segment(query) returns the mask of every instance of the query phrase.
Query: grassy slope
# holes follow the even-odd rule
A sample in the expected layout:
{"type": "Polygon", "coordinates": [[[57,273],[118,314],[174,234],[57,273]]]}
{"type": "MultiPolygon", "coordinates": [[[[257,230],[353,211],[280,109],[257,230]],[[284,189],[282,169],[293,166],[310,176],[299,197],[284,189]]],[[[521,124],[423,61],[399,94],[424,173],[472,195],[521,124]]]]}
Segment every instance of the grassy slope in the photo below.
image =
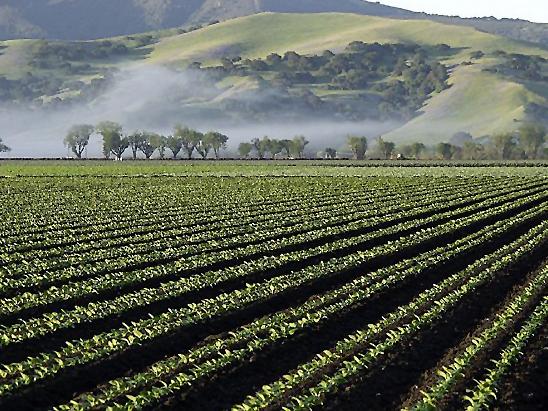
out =
{"type": "MultiPolygon", "coordinates": [[[[445,43],[461,51],[446,62],[452,64],[467,60],[470,52],[474,50],[481,50],[488,53],[497,50],[541,55],[548,58],[548,52],[532,45],[481,32],[468,27],[446,25],[429,21],[407,20],[397,20],[350,14],[333,13],[319,14],[284,14],[264,13],[257,15],[235,19],[186,34],[176,35],[174,30],[161,32],[162,40],[153,46],[145,61],[150,64],[168,64],[178,66],[185,66],[192,61],[213,62],[224,56],[263,57],[272,52],[283,53],[291,49],[301,53],[312,53],[330,49],[334,51],[341,49],[354,39],[369,42],[411,42],[426,45],[445,43]]],[[[538,94],[529,91],[523,86],[493,74],[482,72],[481,68],[488,66],[492,61],[485,59],[473,66],[458,67],[451,76],[452,87],[428,101],[423,109],[424,113],[400,129],[389,134],[388,138],[397,141],[423,141],[430,144],[447,139],[456,131],[467,131],[478,137],[495,131],[515,128],[514,120],[523,118],[524,105],[529,101],[545,102],[547,95],[542,91],[538,94]]],[[[29,41],[3,42],[9,47],[0,56],[0,74],[16,75],[24,70],[29,47],[35,42],[29,41]]],[[[126,62],[110,62],[120,67],[130,63],[126,62]]]]}
{"type": "Polygon", "coordinates": [[[459,66],[451,76],[450,81],[451,87],[430,99],[423,109],[423,113],[402,127],[388,134],[388,139],[400,142],[409,142],[422,141],[431,143],[440,142],[448,138],[458,131],[467,131],[477,138],[495,132],[513,130],[516,126],[516,121],[524,118],[524,106],[529,102],[543,103],[544,98],[531,92],[521,85],[504,79],[493,74],[482,72],[483,64],[478,64],[473,66],[459,66]]]}
{"type": "MultiPolygon", "coordinates": [[[[319,52],[328,48],[334,50],[342,48],[351,41],[358,40],[369,42],[412,42],[430,45],[445,43],[462,50],[446,63],[458,63],[468,59],[469,53],[474,50],[481,50],[488,53],[500,49],[505,51],[548,56],[546,51],[527,44],[518,42],[465,27],[445,25],[429,21],[405,21],[347,14],[290,15],[265,13],[255,16],[240,18],[192,33],[166,38],[156,45],[150,57],[149,62],[175,64],[191,61],[211,62],[225,54],[261,57],[273,52],[282,53],[289,50],[305,53],[319,52]]],[[[458,131],[467,131],[478,137],[497,131],[510,130],[515,127],[515,121],[523,118],[525,105],[529,102],[546,102],[545,97],[533,93],[521,85],[504,79],[499,76],[480,71],[491,63],[484,59],[478,65],[457,67],[450,78],[451,88],[429,100],[423,109],[424,113],[403,127],[389,134],[387,138],[399,142],[425,141],[431,144],[445,140],[458,131]]]]}
{"type": "Polygon", "coordinates": [[[23,72],[30,70],[28,64],[30,55],[34,46],[37,44],[38,40],[12,40],[0,42],[0,45],[6,47],[0,50],[0,75],[10,78],[19,78],[23,72]]]}
{"type": "Polygon", "coordinates": [[[445,43],[458,48],[480,49],[487,52],[502,49],[508,52],[518,51],[529,54],[542,54],[548,56],[547,52],[538,48],[501,37],[477,31],[473,28],[446,25],[429,21],[407,20],[397,20],[350,14],[333,13],[315,14],[282,14],[265,13],[257,15],[235,19],[194,32],[163,39],[153,50],[150,62],[205,61],[217,60],[226,50],[231,55],[239,55],[254,57],[261,57],[273,52],[281,53],[292,50],[302,53],[309,53],[332,49],[336,50],[355,40],[370,42],[411,42],[431,45],[445,43]]]}

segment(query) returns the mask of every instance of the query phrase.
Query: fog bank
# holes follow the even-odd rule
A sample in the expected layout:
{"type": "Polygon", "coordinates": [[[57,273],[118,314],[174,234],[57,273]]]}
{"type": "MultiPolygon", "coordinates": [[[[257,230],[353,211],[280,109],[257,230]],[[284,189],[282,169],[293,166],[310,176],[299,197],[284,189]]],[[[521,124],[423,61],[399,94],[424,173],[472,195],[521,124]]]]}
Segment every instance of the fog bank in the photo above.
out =
{"type": "MultiPolygon", "coordinates": [[[[279,113],[279,118],[268,117],[262,120],[242,119],[218,103],[224,99],[253,106],[271,97],[266,93],[244,87],[235,87],[228,90],[219,89],[214,82],[195,72],[188,71],[182,72],[162,67],[141,65],[119,72],[108,90],[91,102],[53,107],[29,108],[0,107],[0,136],[13,151],[4,153],[4,157],[62,157],[71,155],[63,144],[63,139],[67,131],[72,125],[81,123],[94,124],[106,120],[118,122],[123,125],[126,133],[144,129],[167,135],[171,133],[175,124],[181,123],[202,131],[217,130],[229,136],[229,149],[234,151],[240,142],[267,135],[273,138],[291,138],[296,135],[304,135],[310,140],[309,151],[320,150],[328,146],[340,147],[349,133],[374,137],[395,128],[398,124],[367,121],[356,122],[331,120],[307,112],[299,113],[289,108],[287,113],[279,113]]],[[[91,158],[101,156],[100,136],[93,135],[86,155],[91,158]]]]}

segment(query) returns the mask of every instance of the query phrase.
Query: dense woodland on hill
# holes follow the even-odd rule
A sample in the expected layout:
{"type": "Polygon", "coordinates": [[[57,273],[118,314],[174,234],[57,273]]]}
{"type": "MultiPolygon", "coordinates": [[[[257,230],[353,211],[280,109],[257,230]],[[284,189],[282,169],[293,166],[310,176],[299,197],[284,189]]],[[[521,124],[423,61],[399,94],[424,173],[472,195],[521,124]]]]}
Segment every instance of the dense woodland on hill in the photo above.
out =
{"type": "MultiPolygon", "coordinates": [[[[204,68],[197,64],[193,66],[220,82],[228,76],[241,76],[256,81],[262,89],[276,91],[271,99],[259,103],[255,101],[225,100],[225,107],[252,116],[292,112],[286,105],[292,105],[297,109],[355,120],[370,118],[383,120],[394,118],[410,120],[431,93],[439,92],[447,87],[447,68],[428,55],[429,51],[417,45],[389,44],[367,44],[357,41],[350,44],[343,52],[335,54],[327,49],[322,55],[304,56],[292,51],[286,52],[283,56],[274,53],[262,59],[223,58],[222,65],[204,68]],[[337,92],[354,92],[341,98],[337,92]],[[353,104],[349,104],[348,95],[354,99],[353,104]]],[[[449,46],[440,45],[435,52],[449,52],[449,46]]]]}

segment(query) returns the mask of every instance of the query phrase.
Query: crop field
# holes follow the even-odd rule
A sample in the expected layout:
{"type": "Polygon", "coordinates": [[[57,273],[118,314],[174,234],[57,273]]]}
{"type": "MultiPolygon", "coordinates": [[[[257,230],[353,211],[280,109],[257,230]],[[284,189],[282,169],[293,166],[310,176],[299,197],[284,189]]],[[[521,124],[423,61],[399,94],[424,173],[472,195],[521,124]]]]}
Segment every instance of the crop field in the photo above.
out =
{"type": "Polygon", "coordinates": [[[181,163],[11,163],[0,164],[0,410],[67,410],[136,409],[219,410],[335,409],[339,410],[546,409],[548,313],[548,168],[545,164],[461,164],[455,167],[386,164],[360,167],[352,163],[181,163]]]}

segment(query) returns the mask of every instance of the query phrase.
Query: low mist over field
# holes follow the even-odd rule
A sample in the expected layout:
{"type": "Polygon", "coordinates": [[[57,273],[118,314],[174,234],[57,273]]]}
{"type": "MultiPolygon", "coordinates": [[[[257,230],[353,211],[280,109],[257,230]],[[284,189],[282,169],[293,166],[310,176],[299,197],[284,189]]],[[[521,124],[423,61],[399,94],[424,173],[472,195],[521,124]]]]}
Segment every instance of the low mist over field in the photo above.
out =
{"type": "MultiPolygon", "coordinates": [[[[94,124],[106,120],[118,122],[123,125],[126,133],[144,129],[167,135],[171,133],[175,124],[184,124],[202,131],[217,130],[229,135],[229,150],[234,150],[240,142],[265,135],[278,138],[291,138],[297,134],[306,136],[311,142],[309,149],[313,151],[323,149],[328,145],[340,145],[348,134],[378,135],[396,127],[398,123],[390,122],[329,120],[306,112],[297,113],[292,106],[262,120],[243,118],[218,103],[229,98],[232,104],[257,105],[273,97],[272,92],[252,89],[222,90],[205,76],[192,71],[179,71],[157,66],[136,66],[130,69],[119,72],[107,91],[90,103],[50,106],[39,108],[16,108],[12,106],[5,106],[0,109],[0,121],[5,142],[13,148],[9,157],[57,157],[69,155],[62,142],[67,131],[72,125],[81,123],[94,124]]],[[[93,135],[87,153],[88,157],[101,157],[100,136],[93,135]]]]}

